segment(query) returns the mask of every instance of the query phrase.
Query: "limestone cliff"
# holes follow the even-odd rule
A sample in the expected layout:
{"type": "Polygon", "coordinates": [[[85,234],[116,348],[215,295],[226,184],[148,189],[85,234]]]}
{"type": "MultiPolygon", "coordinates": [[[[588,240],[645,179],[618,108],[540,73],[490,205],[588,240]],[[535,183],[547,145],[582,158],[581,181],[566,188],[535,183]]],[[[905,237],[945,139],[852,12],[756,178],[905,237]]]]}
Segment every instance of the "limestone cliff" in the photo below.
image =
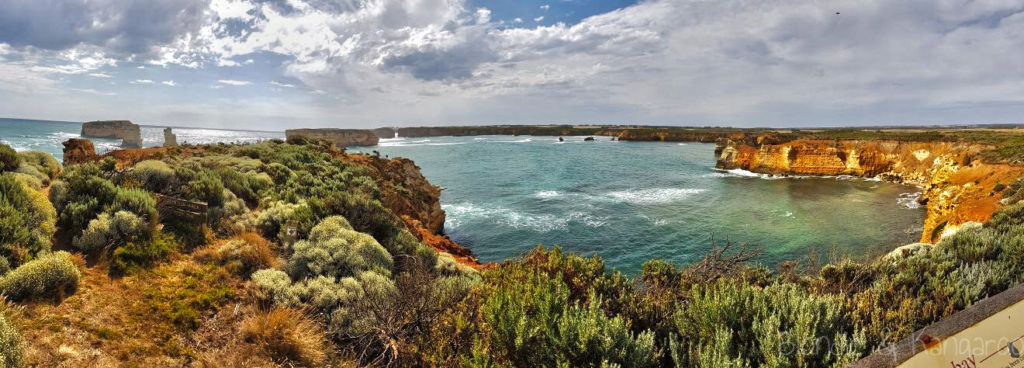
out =
{"type": "Polygon", "coordinates": [[[81,132],[81,136],[87,138],[95,138],[122,139],[122,146],[126,148],[142,148],[142,140],[139,126],[126,120],[113,120],[111,121],[95,121],[83,123],[81,132]]]}
{"type": "Polygon", "coordinates": [[[330,142],[339,147],[358,146],[376,146],[379,140],[376,134],[370,130],[348,129],[291,129],[285,131],[287,140],[302,139],[322,140],[330,142]]]}
{"type": "Polygon", "coordinates": [[[774,175],[849,175],[880,179],[891,182],[919,186],[923,192],[919,201],[927,205],[927,216],[922,235],[922,242],[933,242],[953,232],[962,224],[973,221],[985,221],[999,206],[1000,194],[993,190],[997,184],[1007,184],[1024,174],[1024,168],[999,164],[984,164],[978,159],[980,152],[989,147],[984,145],[954,142],[911,142],[887,140],[817,140],[799,139],[787,142],[778,142],[768,135],[737,140],[721,138],[716,145],[717,167],[721,169],[739,169],[774,175]]]}

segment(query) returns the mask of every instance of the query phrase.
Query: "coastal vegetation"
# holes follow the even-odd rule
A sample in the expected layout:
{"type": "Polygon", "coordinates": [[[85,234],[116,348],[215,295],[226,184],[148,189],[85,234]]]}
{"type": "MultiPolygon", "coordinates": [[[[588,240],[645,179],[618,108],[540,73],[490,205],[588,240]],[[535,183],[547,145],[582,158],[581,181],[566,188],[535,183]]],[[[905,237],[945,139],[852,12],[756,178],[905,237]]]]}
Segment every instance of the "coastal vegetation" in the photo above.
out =
{"type": "Polygon", "coordinates": [[[788,262],[773,270],[756,262],[757,247],[712,243],[702,261],[683,266],[652,259],[633,277],[606,267],[601,258],[540,246],[521,258],[484,266],[458,253],[432,226],[437,189],[429,185],[410,162],[349,153],[320,142],[294,140],[238,145],[215,145],[116,151],[99,160],[63,167],[36,153],[11,153],[0,144],[0,291],[9,301],[0,314],[0,360],[5,366],[75,364],[81,365],[322,366],[521,366],[842,367],[921,328],[1021,282],[1024,268],[1024,179],[1005,182],[998,190],[1003,206],[986,222],[966,224],[936,244],[910,244],[875,260],[831,259],[826,263],[788,262]]]}

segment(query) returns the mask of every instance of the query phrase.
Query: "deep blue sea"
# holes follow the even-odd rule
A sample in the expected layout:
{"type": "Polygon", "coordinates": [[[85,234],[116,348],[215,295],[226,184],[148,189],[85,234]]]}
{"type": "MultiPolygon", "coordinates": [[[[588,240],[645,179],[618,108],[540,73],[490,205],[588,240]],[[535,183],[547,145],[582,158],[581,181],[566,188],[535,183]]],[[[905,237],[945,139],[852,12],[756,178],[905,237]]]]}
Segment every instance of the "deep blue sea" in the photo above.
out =
{"type": "MultiPolygon", "coordinates": [[[[524,254],[539,244],[558,245],[577,253],[601,255],[609,266],[634,275],[647,259],[658,258],[681,264],[699,260],[711,246],[711,241],[755,244],[762,254],[758,260],[773,267],[788,259],[807,263],[809,254],[822,263],[837,255],[860,257],[875,255],[919,239],[925,212],[911,200],[918,188],[853,178],[769,178],[742,171],[723,172],[714,170],[713,144],[610,141],[609,137],[598,137],[596,142],[584,142],[582,137],[567,137],[563,144],[553,137],[481,136],[383,139],[379,146],[352,150],[412,158],[431,182],[444,188],[441,203],[447,214],[446,232],[455,240],[471,249],[482,261],[499,261],[524,254]]],[[[0,140],[18,150],[40,149],[60,156],[62,140],[79,136],[79,123],[49,123],[0,119],[0,140]]],[[[283,137],[283,133],[174,128],[180,142],[198,143],[255,141],[283,137]]],[[[143,127],[145,146],[162,145],[162,127],[143,127]]],[[[117,148],[117,140],[94,140],[101,151],[117,148]]]]}

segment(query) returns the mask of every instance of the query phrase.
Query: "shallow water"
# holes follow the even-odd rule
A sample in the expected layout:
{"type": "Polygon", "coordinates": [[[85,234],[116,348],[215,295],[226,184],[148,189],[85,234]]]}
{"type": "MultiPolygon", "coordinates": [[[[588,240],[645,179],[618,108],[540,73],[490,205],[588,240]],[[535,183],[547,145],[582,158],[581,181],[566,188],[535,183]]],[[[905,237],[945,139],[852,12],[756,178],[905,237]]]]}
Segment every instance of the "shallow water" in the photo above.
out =
{"type": "Polygon", "coordinates": [[[552,137],[481,136],[384,139],[379,146],[360,149],[413,159],[432,183],[445,187],[441,200],[447,214],[446,231],[453,239],[470,248],[482,261],[498,261],[523,254],[538,244],[559,245],[576,252],[601,255],[609,266],[634,274],[643,262],[655,257],[683,264],[701,259],[713,240],[755,244],[762,253],[760,261],[772,266],[787,260],[807,261],[808,254],[816,254],[820,262],[837,253],[860,257],[879,253],[918,240],[925,213],[912,199],[917,188],[847,177],[837,178],[814,177],[775,179],[743,171],[722,172],[714,170],[713,144],[644,142],[616,142],[601,136],[594,142],[582,142],[583,137],[567,137],[563,144],[552,137]]]}

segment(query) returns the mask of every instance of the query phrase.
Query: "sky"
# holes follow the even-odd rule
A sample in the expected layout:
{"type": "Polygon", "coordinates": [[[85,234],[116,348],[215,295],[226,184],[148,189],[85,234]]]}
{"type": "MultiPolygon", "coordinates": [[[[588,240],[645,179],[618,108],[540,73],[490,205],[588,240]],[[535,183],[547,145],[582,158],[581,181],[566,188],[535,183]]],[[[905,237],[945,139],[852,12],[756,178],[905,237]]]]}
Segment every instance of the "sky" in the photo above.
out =
{"type": "Polygon", "coordinates": [[[762,127],[1024,123],[1024,0],[283,0],[4,0],[0,2],[0,116],[73,121],[128,119],[141,124],[275,130],[297,127],[366,128],[388,126],[515,124],[627,124],[762,127]]]}

